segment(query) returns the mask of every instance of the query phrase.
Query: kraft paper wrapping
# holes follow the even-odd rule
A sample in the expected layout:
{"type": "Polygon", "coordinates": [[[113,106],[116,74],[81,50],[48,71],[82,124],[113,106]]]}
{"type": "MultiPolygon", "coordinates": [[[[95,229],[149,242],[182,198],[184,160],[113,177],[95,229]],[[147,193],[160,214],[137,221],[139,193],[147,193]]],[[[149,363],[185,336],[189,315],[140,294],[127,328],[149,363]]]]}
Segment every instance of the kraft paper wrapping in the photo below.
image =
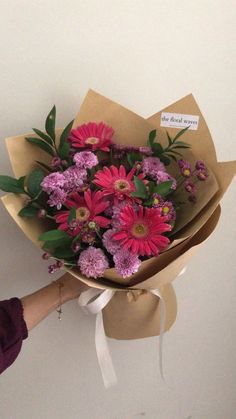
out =
{"type": "MultiPolygon", "coordinates": [[[[94,280],[86,278],[77,269],[70,270],[71,274],[89,286],[103,289],[108,288],[117,290],[114,297],[103,311],[104,322],[107,335],[119,339],[130,339],[151,336],[159,334],[159,307],[158,300],[147,292],[139,294],[141,290],[160,288],[163,294],[167,307],[167,314],[166,331],[170,328],[176,318],[177,308],[175,295],[171,283],[178,275],[200,245],[213,231],[218,221],[220,214],[219,203],[230,183],[236,171],[236,162],[217,163],[214,145],[209,130],[197,104],[192,95],[187,96],[154,115],[146,120],[118,104],[93,91],[89,91],[74,122],[74,126],[91,121],[97,122],[102,121],[113,127],[115,131],[114,140],[117,144],[145,145],[150,131],[154,128],[158,128],[158,142],[166,143],[165,129],[160,126],[160,116],[162,111],[195,115],[199,115],[199,127],[197,131],[187,131],[184,138],[193,148],[183,155],[192,161],[199,159],[204,159],[210,172],[210,177],[204,184],[200,184],[197,204],[186,206],[175,230],[172,243],[167,250],[157,258],[154,257],[142,263],[140,271],[132,277],[132,281],[127,281],[117,275],[114,269],[108,269],[102,279],[94,280]],[[128,298],[133,288],[133,299],[128,298]]],[[[35,165],[35,159],[48,164],[51,157],[25,140],[26,134],[22,136],[7,138],[6,143],[13,171],[16,177],[26,175],[35,165]]],[[[48,229],[48,225],[40,220],[25,219],[16,215],[25,203],[21,195],[9,194],[1,198],[7,210],[28,238],[37,246],[41,246],[37,239],[42,232],[48,229]]],[[[179,131],[175,128],[167,128],[170,135],[174,135],[179,131]]],[[[176,169],[173,164],[170,169],[174,176],[176,169]]],[[[57,130],[57,139],[62,131],[57,130]]]]}

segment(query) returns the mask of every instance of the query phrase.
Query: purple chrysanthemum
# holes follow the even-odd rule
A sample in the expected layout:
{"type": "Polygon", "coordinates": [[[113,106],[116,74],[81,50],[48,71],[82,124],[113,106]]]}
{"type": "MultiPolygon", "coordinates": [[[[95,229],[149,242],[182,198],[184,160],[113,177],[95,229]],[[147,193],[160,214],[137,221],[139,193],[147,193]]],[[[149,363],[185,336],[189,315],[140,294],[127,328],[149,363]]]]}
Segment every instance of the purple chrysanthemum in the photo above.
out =
{"type": "Polygon", "coordinates": [[[46,176],[40,184],[43,190],[44,191],[49,194],[59,188],[63,188],[63,187],[65,183],[65,178],[63,174],[59,172],[55,172],[46,176]]]}
{"type": "Polygon", "coordinates": [[[87,177],[87,173],[86,170],[77,168],[76,166],[72,166],[74,167],[70,167],[63,172],[65,179],[64,189],[68,192],[81,192],[84,186],[84,183],[87,177]]]}
{"type": "Polygon", "coordinates": [[[81,151],[83,152],[79,152],[74,155],[73,160],[78,168],[81,169],[90,169],[98,164],[98,159],[96,155],[93,152],[89,151],[81,151]]]}
{"type": "Polygon", "coordinates": [[[197,160],[195,166],[196,169],[199,170],[205,170],[206,168],[205,163],[201,160],[197,160]]]}
{"type": "Polygon", "coordinates": [[[101,249],[91,246],[86,249],[87,250],[82,251],[79,258],[77,263],[83,275],[84,275],[89,278],[91,277],[97,279],[95,278],[100,277],[102,276],[104,272],[109,266],[107,259],[104,253],[101,249]]]}
{"type": "Polygon", "coordinates": [[[47,202],[51,207],[56,206],[57,210],[60,210],[62,206],[62,204],[66,201],[67,195],[67,193],[62,189],[58,188],[54,190],[50,196],[47,202]]]}
{"type": "Polygon", "coordinates": [[[158,157],[147,157],[146,159],[145,157],[142,163],[142,170],[145,174],[145,175],[149,176],[153,179],[156,180],[157,173],[160,171],[163,172],[165,172],[165,167],[158,157]]]}
{"type": "Polygon", "coordinates": [[[157,182],[157,184],[171,180],[173,181],[171,188],[172,190],[176,190],[177,186],[177,183],[175,179],[166,172],[160,171],[159,170],[156,174],[156,178],[155,179],[157,182]]]}
{"type": "Polygon", "coordinates": [[[180,170],[181,174],[185,177],[190,177],[192,174],[191,164],[188,160],[181,159],[177,161],[179,162],[178,163],[180,170]]]}
{"type": "Polygon", "coordinates": [[[137,255],[138,254],[134,254],[124,249],[122,249],[117,251],[113,257],[114,262],[116,271],[120,275],[124,278],[129,277],[135,273],[136,272],[137,272],[140,266],[141,262],[137,255]]]}
{"type": "Polygon", "coordinates": [[[107,251],[113,255],[120,249],[120,245],[117,240],[113,240],[112,237],[116,231],[115,229],[108,229],[103,235],[103,239],[102,239],[104,247],[105,247],[107,251]]]}
{"type": "Polygon", "coordinates": [[[143,147],[139,147],[139,152],[144,155],[149,156],[151,156],[153,153],[152,149],[150,148],[152,147],[145,146],[141,146],[143,147]]]}

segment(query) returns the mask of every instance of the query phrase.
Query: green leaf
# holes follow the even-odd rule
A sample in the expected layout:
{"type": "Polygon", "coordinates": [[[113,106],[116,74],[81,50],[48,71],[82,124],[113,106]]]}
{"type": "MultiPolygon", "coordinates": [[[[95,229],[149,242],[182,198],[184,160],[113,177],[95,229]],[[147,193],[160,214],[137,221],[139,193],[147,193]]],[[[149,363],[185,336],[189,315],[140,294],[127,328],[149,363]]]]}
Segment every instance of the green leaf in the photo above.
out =
{"type": "Polygon", "coordinates": [[[181,149],[192,148],[188,145],[175,145],[173,146],[172,146],[171,150],[174,149],[181,149]]]}
{"type": "Polygon", "coordinates": [[[148,146],[152,148],[154,143],[154,141],[156,137],[156,130],[157,129],[153,130],[149,133],[149,137],[147,143],[148,146]]]}
{"type": "Polygon", "coordinates": [[[38,161],[35,162],[37,163],[42,167],[48,171],[50,172],[54,172],[53,171],[52,167],[49,166],[42,162],[38,161]]]}
{"type": "Polygon", "coordinates": [[[53,145],[53,142],[51,138],[46,134],[40,130],[35,128],[33,128],[33,131],[40,137],[49,144],[52,145],[53,145]]]}
{"type": "Polygon", "coordinates": [[[177,162],[177,158],[173,155],[169,154],[167,155],[172,158],[175,162],[177,162]]]}
{"type": "Polygon", "coordinates": [[[177,133],[178,134],[174,137],[173,141],[174,143],[177,139],[178,138],[184,134],[189,128],[191,126],[188,126],[186,127],[177,133]]]}
{"type": "Polygon", "coordinates": [[[141,154],[136,152],[132,152],[127,154],[127,160],[130,166],[133,167],[135,163],[135,162],[140,161],[142,161],[143,158],[141,154]]]}
{"type": "Polygon", "coordinates": [[[186,146],[186,144],[189,148],[190,147],[192,146],[186,143],[187,142],[180,141],[176,141],[175,144],[177,145],[181,145],[186,146]]]}
{"type": "Polygon", "coordinates": [[[154,192],[164,197],[166,196],[172,191],[171,188],[173,181],[171,180],[169,181],[163,182],[158,185],[155,186],[155,190],[154,192]]]}
{"type": "Polygon", "coordinates": [[[21,209],[18,213],[19,216],[24,217],[35,217],[37,214],[39,210],[39,208],[37,208],[31,205],[29,205],[21,209]]]}
{"type": "Polygon", "coordinates": [[[172,140],[167,130],[166,133],[168,140],[169,148],[172,144],[172,140]]]}
{"type": "Polygon", "coordinates": [[[21,190],[24,190],[24,185],[26,177],[27,176],[23,176],[21,177],[17,180],[18,184],[19,187],[23,189],[21,190]]]}
{"type": "Polygon", "coordinates": [[[170,149],[172,150],[168,151],[169,152],[165,154],[168,155],[171,153],[181,156],[183,155],[175,150],[170,149]]]}
{"type": "Polygon", "coordinates": [[[69,155],[70,148],[70,144],[67,142],[63,142],[65,143],[60,144],[58,150],[58,154],[61,159],[67,159],[69,155]]]}
{"type": "Polygon", "coordinates": [[[161,162],[163,162],[167,167],[169,165],[171,161],[170,160],[166,155],[161,154],[160,157],[161,162]]]}
{"type": "Polygon", "coordinates": [[[36,145],[43,150],[49,154],[53,156],[55,155],[55,154],[52,148],[46,143],[40,139],[32,137],[25,137],[25,138],[27,141],[36,145]]]}
{"type": "Polygon", "coordinates": [[[52,255],[57,258],[61,259],[70,258],[75,256],[75,254],[71,248],[67,246],[65,247],[58,247],[55,249],[53,251],[52,255]]]}
{"type": "Polygon", "coordinates": [[[55,229],[57,230],[51,230],[41,234],[38,238],[39,241],[56,241],[66,239],[70,239],[70,238],[65,231],[59,230],[55,229]]]}
{"type": "Polygon", "coordinates": [[[160,156],[163,152],[163,148],[161,144],[159,143],[154,143],[152,148],[154,151],[154,156],[160,156]]]}
{"type": "Polygon", "coordinates": [[[139,197],[144,199],[146,198],[148,194],[147,195],[147,190],[145,185],[141,179],[140,179],[136,176],[134,176],[134,182],[136,190],[136,191],[131,193],[131,196],[135,197],[139,197]]]}
{"type": "Polygon", "coordinates": [[[76,219],[76,208],[74,207],[72,207],[69,212],[69,217],[68,215],[67,223],[70,224],[70,222],[74,219],[76,219]]]}
{"type": "Polygon", "coordinates": [[[60,144],[63,144],[66,140],[67,139],[72,128],[72,127],[74,120],[72,120],[64,129],[60,137],[60,144]]]}
{"type": "Polygon", "coordinates": [[[35,196],[41,191],[41,187],[40,185],[42,181],[45,176],[43,170],[39,169],[34,169],[30,174],[27,180],[27,185],[29,193],[33,196],[35,196]]]}
{"type": "Polygon", "coordinates": [[[9,176],[0,175],[0,188],[2,191],[16,193],[25,193],[24,189],[21,185],[21,181],[18,180],[9,176]]]}
{"type": "Polygon", "coordinates": [[[45,126],[46,131],[48,135],[52,138],[53,142],[55,141],[55,127],[56,113],[56,109],[55,104],[49,113],[46,119],[45,126]]]}

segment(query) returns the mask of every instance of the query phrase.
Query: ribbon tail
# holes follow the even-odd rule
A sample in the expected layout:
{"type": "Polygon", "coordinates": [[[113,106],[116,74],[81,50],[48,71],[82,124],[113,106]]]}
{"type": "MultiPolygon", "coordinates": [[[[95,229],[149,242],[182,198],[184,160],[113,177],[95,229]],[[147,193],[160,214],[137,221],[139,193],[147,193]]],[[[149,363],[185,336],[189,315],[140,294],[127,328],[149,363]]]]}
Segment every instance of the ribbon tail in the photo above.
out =
{"type": "Polygon", "coordinates": [[[111,356],[109,350],[107,340],[105,333],[102,313],[100,310],[96,317],[96,321],[95,342],[97,355],[99,364],[103,379],[104,385],[107,389],[117,383],[117,379],[116,375],[111,356]]]}

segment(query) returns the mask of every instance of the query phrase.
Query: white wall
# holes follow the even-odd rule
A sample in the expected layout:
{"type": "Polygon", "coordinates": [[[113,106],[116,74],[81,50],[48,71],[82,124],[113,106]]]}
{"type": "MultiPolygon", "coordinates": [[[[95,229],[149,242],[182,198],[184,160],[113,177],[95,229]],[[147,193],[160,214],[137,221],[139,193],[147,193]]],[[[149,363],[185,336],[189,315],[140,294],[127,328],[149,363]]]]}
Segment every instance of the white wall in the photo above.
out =
{"type": "MultiPolygon", "coordinates": [[[[12,174],[3,137],[28,132],[32,126],[41,127],[48,109],[55,103],[59,111],[58,125],[62,126],[75,115],[88,88],[92,88],[132,109],[145,117],[191,92],[195,95],[211,130],[220,160],[235,159],[235,62],[235,1],[231,0],[112,0],[46,0],[0,0],[0,137],[0,173],[12,174]]],[[[0,377],[0,419],[127,419],[234,419],[236,414],[235,387],[236,345],[235,224],[235,182],[223,199],[221,220],[216,230],[191,261],[186,274],[175,282],[178,304],[178,319],[164,340],[164,363],[166,383],[161,381],[157,363],[159,357],[156,338],[127,342],[109,341],[119,379],[118,386],[106,391],[103,387],[94,349],[94,319],[83,315],[78,309],[76,302],[68,303],[64,308],[63,320],[59,323],[55,312],[32,332],[15,364],[0,377]]],[[[1,254],[0,299],[24,295],[50,282],[45,263],[40,258],[40,253],[24,236],[1,205],[0,210],[1,254]]]]}

